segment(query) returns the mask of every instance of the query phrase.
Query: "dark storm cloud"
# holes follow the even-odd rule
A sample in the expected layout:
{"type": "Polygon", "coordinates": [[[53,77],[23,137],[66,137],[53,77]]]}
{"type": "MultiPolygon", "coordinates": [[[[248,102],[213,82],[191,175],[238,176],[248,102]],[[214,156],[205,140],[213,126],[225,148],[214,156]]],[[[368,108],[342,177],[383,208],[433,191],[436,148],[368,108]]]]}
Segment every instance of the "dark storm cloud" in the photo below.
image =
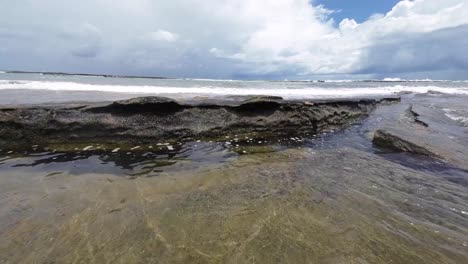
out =
{"type": "Polygon", "coordinates": [[[396,35],[387,36],[384,40],[368,48],[363,56],[361,63],[363,68],[356,73],[401,73],[420,72],[443,71],[459,71],[464,70],[468,71],[468,52],[466,52],[468,45],[468,25],[464,25],[452,28],[438,30],[433,32],[396,35]]]}

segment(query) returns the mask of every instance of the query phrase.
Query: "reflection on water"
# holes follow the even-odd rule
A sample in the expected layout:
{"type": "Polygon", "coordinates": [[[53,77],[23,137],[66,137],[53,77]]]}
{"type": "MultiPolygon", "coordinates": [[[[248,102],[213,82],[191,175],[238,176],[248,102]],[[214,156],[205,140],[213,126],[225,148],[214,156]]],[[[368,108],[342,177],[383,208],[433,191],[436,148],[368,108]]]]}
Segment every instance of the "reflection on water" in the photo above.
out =
{"type": "MultiPolygon", "coordinates": [[[[142,149],[137,150],[119,151],[112,152],[108,150],[102,149],[65,152],[56,151],[38,152],[31,152],[19,154],[12,153],[7,157],[3,159],[3,166],[9,165],[13,168],[26,168],[30,167],[39,170],[47,170],[47,168],[64,168],[71,174],[79,175],[92,172],[124,174],[131,173],[140,169],[148,169],[151,165],[155,169],[159,167],[164,167],[172,165],[179,161],[185,161],[190,155],[191,148],[178,146],[171,151],[161,149],[157,150],[146,151],[142,149]]],[[[212,153],[210,149],[205,149],[207,154],[212,153]]]]}
{"type": "Polygon", "coordinates": [[[173,146],[168,143],[160,146],[145,145],[131,146],[126,146],[126,149],[116,148],[101,145],[84,147],[83,146],[67,145],[65,150],[58,150],[36,146],[28,151],[0,151],[0,167],[4,170],[11,168],[22,168],[40,171],[52,167],[56,168],[63,167],[69,169],[69,173],[78,175],[98,171],[104,173],[108,172],[120,174],[135,173],[144,175],[145,170],[149,172],[153,169],[162,168],[168,169],[177,165],[192,163],[199,167],[208,164],[221,163],[231,158],[244,154],[283,150],[288,146],[299,146],[300,142],[289,141],[284,140],[281,144],[269,146],[267,142],[245,144],[239,143],[235,145],[224,142],[199,142],[178,143],[173,146]]]}
{"type": "Polygon", "coordinates": [[[162,143],[150,145],[138,145],[121,148],[115,146],[93,145],[88,146],[82,145],[65,145],[57,146],[60,150],[47,147],[33,146],[30,150],[18,152],[5,150],[0,150],[0,170],[15,170],[19,168],[30,172],[37,171],[62,170],[72,175],[77,175],[89,173],[111,173],[117,175],[143,176],[152,177],[163,171],[201,167],[210,164],[219,164],[239,155],[282,150],[289,146],[297,146],[302,144],[302,139],[291,138],[293,139],[277,139],[274,146],[271,141],[245,142],[204,142],[200,141],[184,143],[177,143],[173,145],[169,143],[162,143]]]}

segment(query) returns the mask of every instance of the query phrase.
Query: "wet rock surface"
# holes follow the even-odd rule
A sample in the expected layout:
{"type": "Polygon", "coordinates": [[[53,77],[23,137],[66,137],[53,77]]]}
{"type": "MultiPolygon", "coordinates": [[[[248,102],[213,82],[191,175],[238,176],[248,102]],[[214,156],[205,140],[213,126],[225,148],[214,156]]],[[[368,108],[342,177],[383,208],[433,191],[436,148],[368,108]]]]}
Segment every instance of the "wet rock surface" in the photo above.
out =
{"type": "Polygon", "coordinates": [[[390,150],[409,152],[438,158],[464,170],[468,170],[468,128],[464,121],[468,119],[468,97],[464,96],[451,96],[440,94],[435,94],[431,95],[419,95],[412,99],[408,104],[406,109],[400,113],[398,118],[385,123],[375,132],[373,140],[374,144],[380,147],[390,150]]]}
{"type": "Polygon", "coordinates": [[[158,97],[143,97],[133,99],[108,103],[93,103],[85,104],[79,103],[18,107],[10,106],[0,108],[0,146],[7,147],[14,145],[30,145],[69,142],[144,141],[148,139],[171,140],[182,140],[201,137],[214,139],[229,136],[234,137],[267,138],[294,135],[316,134],[328,130],[339,129],[365,117],[380,103],[399,101],[398,97],[382,99],[364,99],[306,102],[300,101],[287,101],[277,97],[252,97],[223,100],[177,102],[171,99],[158,97]]]}

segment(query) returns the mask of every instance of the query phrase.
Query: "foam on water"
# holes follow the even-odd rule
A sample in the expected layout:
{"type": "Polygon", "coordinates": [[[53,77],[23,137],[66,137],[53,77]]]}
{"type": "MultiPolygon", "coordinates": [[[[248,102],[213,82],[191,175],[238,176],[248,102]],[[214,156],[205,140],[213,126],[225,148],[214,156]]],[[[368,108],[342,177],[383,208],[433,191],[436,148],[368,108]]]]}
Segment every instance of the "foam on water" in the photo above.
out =
{"type": "Polygon", "coordinates": [[[404,81],[400,78],[384,78],[383,81],[388,82],[397,82],[404,81]]]}
{"type": "Polygon", "coordinates": [[[287,99],[302,98],[345,98],[363,96],[374,96],[391,95],[397,93],[403,92],[426,93],[430,91],[449,94],[459,94],[468,95],[468,88],[464,87],[441,87],[429,85],[425,86],[410,86],[400,85],[373,87],[339,87],[335,88],[325,87],[303,87],[291,89],[287,87],[265,88],[261,88],[253,86],[237,87],[208,86],[185,87],[154,86],[152,85],[123,85],[101,84],[91,84],[71,82],[34,81],[14,80],[0,80],[0,89],[18,89],[41,90],[70,91],[96,91],[122,93],[143,94],[166,95],[172,94],[182,96],[215,96],[236,95],[240,96],[245,95],[265,95],[280,96],[287,99]]]}
{"type": "Polygon", "coordinates": [[[451,110],[451,109],[444,108],[443,111],[445,112],[445,116],[446,116],[452,120],[460,123],[466,126],[468,126],[468,117],[462,116],[457,114],[455,110],[451,110]]]}

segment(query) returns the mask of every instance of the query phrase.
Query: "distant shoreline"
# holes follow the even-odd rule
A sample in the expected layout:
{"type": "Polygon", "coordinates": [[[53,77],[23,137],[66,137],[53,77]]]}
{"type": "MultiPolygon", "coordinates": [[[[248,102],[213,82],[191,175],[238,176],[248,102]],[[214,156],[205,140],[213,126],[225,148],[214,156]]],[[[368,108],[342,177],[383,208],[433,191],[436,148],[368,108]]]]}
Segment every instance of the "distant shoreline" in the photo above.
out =
{"type": "Polygon", "coordinates": [[[5,70],[1,72],[19,74],[33,74],[52,75],[73,76],[88,76],[95,77],[116,78],[134,78],[155,79],[174,79],[176,78],[162,77],[138,76],[126,75],[122,75],[102,74],[97,74],[79,73],[75,73],[55,72],[46,72],[26,71],[11,71],[5,70]]]}
{"type": "Polygon", "coordinates": [[[73,76],[88,76],[93,77],[116,78],[154,79],[167,80],[205,80],[228,81],[247,81],[279,82],[302,83],[306,83],[347,82],[353,83],[358,82],[383,83],[395,83],[434,82],[451,82],[449,81],[459,82],[464,80],[442,80],[420,79],[411,80],[396,78],[374,79],[361,79],[353,80],[349,79],[343,80],[323,80],[319,79],[301,80],[264,80],[260,79],[256,80],[226,79],[216,79],[194,78],[174,77],[152,76],[123,75],[111,74],[103,74],[81,73],[57,72],[24,71],[14,70],[0,70],[0,72],[4,73],[17,74],[35,74],[50,75],[73,76]]]}

